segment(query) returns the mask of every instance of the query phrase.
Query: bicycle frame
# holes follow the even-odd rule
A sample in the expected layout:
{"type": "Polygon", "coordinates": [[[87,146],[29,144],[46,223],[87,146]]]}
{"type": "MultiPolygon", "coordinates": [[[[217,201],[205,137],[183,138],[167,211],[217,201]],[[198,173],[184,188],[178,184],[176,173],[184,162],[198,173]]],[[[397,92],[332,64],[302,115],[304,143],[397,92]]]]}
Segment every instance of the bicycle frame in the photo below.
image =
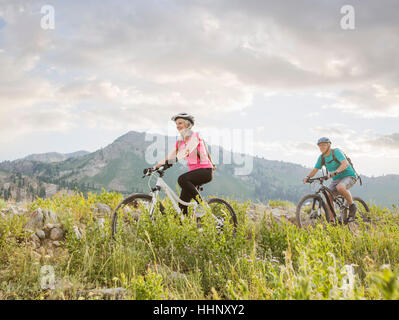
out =
{"type": "MultiPolygon", "coordinates": [[[[198,218],[199,216],[196,209],[200,205],[196,202],[191,202],[189,203],[182,200],[176,194],[167,184],[162,178],[160,175],[157,179],[155,188],[149,188],[153,191],[149,192],[152,197],[152,201],[150,209],[150,216],[152,216],[155,207],[158,201],[158,196],[160,191],[163,191],[170,199],[174,208],[180,217],[181,220],[185,217],[177,204],[180,203],[186,206],[192,206],[194,209],[194,213],[198,218]]],[[[150,179],[148,183],[150,183],[150,179]]]]}
{"type": "Polygon", "coordinates": [[[336,217],[336,214],[333,205],[335,203],[339,206],[341,213],[343,209],[347,209],[348,208],[345,204],[345,199],[340,195],[336,196],[331,189],[324,185],[322,181],[320,181],[321,185],[318,191],[315,192],[315,194],[320,194],[321,192],[324,196],[326,200],[326,202],[334,216],[336,217]],[[332,198],[334,203],[330,203],[330,199],[328,196],[328,193],[332,198]]]}

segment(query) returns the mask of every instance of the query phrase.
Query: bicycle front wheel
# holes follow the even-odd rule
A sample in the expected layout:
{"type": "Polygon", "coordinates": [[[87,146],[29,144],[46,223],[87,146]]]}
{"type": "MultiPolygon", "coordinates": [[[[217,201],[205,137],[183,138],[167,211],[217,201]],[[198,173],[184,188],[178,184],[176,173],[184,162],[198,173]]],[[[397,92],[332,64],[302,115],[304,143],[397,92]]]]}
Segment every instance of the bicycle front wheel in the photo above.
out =
{"type": "Polygon", "coordinates": [[[233,229],[233,233],[235,233],[238,223],[236,214],[234,210],[230,204],[226,201],[222,199],[218,198],[211,198],[206,201],[211,209],[212,216],[216,219],[216,227],[219,231],[223,231],[226,221],[230,223],[233,229]]]}
{"type": "Polygon", "coordinates": [[[152,201],[152,197],[147,194],[133,194],[122,201],[113,212],[112,223],[112,237],[115,238],[116,234],[120,233],[128,234],[133,232],[134,222],[139,220],[140,217],[145,210],[149,211],[151,206],[152,201]]]}
{"type": "Polygon", "coordinates": [[[296,211],[296,215],[297,225],[302,228],[309,226],[314,226],[318,223],[322,222],[324,216],[328,221],[328,213],[326,205],[321,197],[316,194],[309,194],[304,196],[300,200],[297,205],[296,211]]]}

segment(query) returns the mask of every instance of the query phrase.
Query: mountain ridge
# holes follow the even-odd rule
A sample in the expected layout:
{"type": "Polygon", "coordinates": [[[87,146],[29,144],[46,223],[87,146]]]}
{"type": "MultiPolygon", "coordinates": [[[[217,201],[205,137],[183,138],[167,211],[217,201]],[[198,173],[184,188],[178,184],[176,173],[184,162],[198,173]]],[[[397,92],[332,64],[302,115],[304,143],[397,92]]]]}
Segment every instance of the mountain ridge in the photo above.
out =
{"type": "MultiPolygon", "coordinates": [[[[153,134],[154,141],[145,141],[146,132],[129,131],[104,147],[90,153],[83,154],[60,161],[38,161],[40,154],[33,158],[29,156],[18,160],[0,162],[0,170],[34,177],[44,183],[58,186],[58,189],[77,187],[85,192],[90,191],[99,191],[103,188],[110,190],[115,190],[127,194],[133,192],[148,192],[147,180],[141,179],[143,169],[152,165],[146,161],[146,157],[154,157],[154,150],[149,148],[158,138],[158,151],[167,154],[168,148],[173,147],[177,137],[153,134]]],[[[213,194],[228,197],[233,197],[243,201],[248,199],[263,201],[270,199],[278,199],[296,202],[304,194],[311,193],[308,185],[302,184],[302,179],[311,169],[300,164],[274,160],[270,160],[255,156],[249,156],[253,163],[253,168],[251,173],[245,176],[237,176],[233,174],[238,165],[218,163],[212,182],[205,185],[205,195],[213,194]]],[[[398,197],[394,190],[399,190],[399,175],[388,175],[377,177],[370,177],[362,175],[364,186],[360,188],[357,184],[353,189],[354,193],[365,198],[369,201],[386,205],[397,204],[398,197]]],[[[179,163],[168,170],[164,178],[169,185],[176,186],[177,177],[187,169],[185,164],[179,163]]],[[[236,154],[219,146],[210,145],[209,149],[214,157],[212,150],[215,146],[219,150],[218,159],[236,154]]]]}

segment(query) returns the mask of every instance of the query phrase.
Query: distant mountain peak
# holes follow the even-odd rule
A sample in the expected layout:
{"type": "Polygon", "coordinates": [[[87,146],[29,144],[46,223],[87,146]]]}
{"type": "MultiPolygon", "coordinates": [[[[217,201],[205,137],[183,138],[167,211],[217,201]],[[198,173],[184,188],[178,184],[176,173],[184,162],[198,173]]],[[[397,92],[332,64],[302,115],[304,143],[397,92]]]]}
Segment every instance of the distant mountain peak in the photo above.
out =
{"type": "Polygon", "coordinates": [[[54,152],[42,153],[29,155],[19,160],[22,160],[35,161],[49,163],[56,162],[60,162],[66,160],[70,158],[75,158],[83,156],[89,154],[90,152],[82,150],[74,152],[63,154],[64,153],[54,152]]]}

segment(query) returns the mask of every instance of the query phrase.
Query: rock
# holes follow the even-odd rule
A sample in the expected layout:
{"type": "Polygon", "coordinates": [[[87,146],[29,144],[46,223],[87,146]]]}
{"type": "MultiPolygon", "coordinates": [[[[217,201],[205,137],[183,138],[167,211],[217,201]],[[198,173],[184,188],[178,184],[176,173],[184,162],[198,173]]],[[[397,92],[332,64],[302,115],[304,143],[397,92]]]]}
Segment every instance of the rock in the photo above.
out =
{"type": "Polygon", "coordinates": [[[18,215],[18,211],[16,207],[12,206],[11,206],[4,212],[10,217],[14,217],[12,216],[18,215]]]}
{"type": "Polygon", "coordinates": [[[126,289],[124,288],[118,287],[116,288],[97,289],[89,291],[89,295],[99,295],[103,297],[104,298],[113,298],[118,299],[124,296],[126,292],[126,289]]]}
{"type": "Polygon", "coordinates": [[[40,239],[36,234],[32,234],[30,237],[31,240],[35,242],[39,242],[40,244],[40,239]]]}
{"type": "Polygon", "coordinates": [[[52,249],[48,249],[47,251],[47,255],[45,257],[49,256],[47,257],[51,258],[54,257],[54,254],[52,249]]]}
{"type": "Polygon", "coordinates": [[[22,215],[26,214],[27,212],[28,214],[28,209],[24,208],[18,208],[18,210],[17,214],[22,215]]]}
{"type": "Polygon", "coordinates": [[[44,231],[40,229],[36,231],[36,234],[38,238],[42,240],[45,239],[46,236],[44,231]]]}
{"type": "Polygon", "coordinates": [[[159,273],[167,274],[167,278],[176,280],[177,279],[185,279],[187,278],[185,274],[175,271],[171,270],[169,267],[162,265],[157,264],[155,265],[150,265],[149,268],[152,272],[159,273]]]}
{"type": "Polygon", "coordinates": [[[33,234],[30,236],[30,240],[31,240],[34,247],[35,248],[39,248],[41,244],[40,238],[35,234],[33,234]]]}
{"type": "Polygon", "coordinates": [[[253,220],[256,220],[257,216],[255,210],[253,209],[248,209],[246,212],[249,218],[253,220]]]}
{"type": "Polygon", "coordinates": [[[46,231],[51,231],[51,229],[56,228],[62,228],[61,224],[59,224],[47,223],[44,227],[43,229],[46,231]]]}
{"type": "Polygon", "coordinates": [[[64,231],[60,228],[55,228],[51,229],[50,235],[50,239],[53,240],[60,240],[62,239],[64,235],[64,231]]]}
{"type": "Polygon", "coordinates": [[[54,224],[58,222],[58,218],[56,214],[53,211],[49,210],[45,210],[44,213],[44,223],[52,223],[54,224]]]}
{"type": "Polygon", "coordinates": [[[32,212],[29,218],[29,220],[25,227],[25,228],[34,230],[39,229],[43,227],[44,219],[42,210],[39,207],[38,209],[32,212]]]}
{"type": "Polygon", "coordinates": [[[283,210],[279,208],[274,208],[272,209],[271,210],[271,211],[273,215],[273,216],[280,217],[286,215],[287,211],[288,210],[283,210]]]}
{"type": "Polygon", "coordinates": [[[61,245],[59,241],[53,241],[53,246],[57,247],[61,247],[59,246],[61,245]]]}
{"type": "Polygon", "coordinates": [[[45,237],[48,238],[50,237],[50,234],[51,230],[56,226],[53,224],[49,223],[45,225],[43,229],[45,233],[45,237]]]}
{"type": "Polygon", "coordinates": [[[109,206],[105,204],[101,203],[97,203],[95,206],[96,210],[100,216],[110,215],[112,211],[111,210],[109,206]]]}
{"type": "Polygon", "coordinates": [[[47,223],[46,225],[45,223],[44,230],[49,231],[55,227],[55,225],[51,223],[47,223]]]}

